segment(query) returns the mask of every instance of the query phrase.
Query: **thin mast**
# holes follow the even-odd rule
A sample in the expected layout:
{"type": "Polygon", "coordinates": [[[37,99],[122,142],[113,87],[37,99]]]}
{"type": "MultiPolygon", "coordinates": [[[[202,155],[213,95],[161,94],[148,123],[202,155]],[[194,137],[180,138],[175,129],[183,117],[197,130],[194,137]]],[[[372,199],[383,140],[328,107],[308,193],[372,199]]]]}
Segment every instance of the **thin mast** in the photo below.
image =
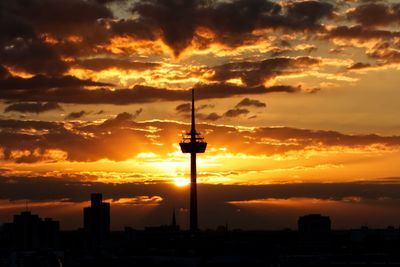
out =
{"type": "Polygon", "coordinates": [[[195,126],[195,111],[194,94],[194,89],[192,89],[192,106],[191,123],[191,133],[192,135],[196,133],[195,126]]]}

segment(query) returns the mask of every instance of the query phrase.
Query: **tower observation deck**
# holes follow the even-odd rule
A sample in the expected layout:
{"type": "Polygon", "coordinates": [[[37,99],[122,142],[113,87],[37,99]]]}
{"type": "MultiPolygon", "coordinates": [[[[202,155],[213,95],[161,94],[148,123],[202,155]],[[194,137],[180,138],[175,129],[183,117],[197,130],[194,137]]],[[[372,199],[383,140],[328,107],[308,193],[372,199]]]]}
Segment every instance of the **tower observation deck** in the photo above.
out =
{"type": "Polygon", "coordinates": [[[190,194],[190,231],[194,232],[198,230],[198,222],[197,199],[197,178],[196,155],[198,153],[204,153],[206,149],[207,144],[202,136],[196,131],[195,126],[195,108],[194,91],[192,88],[192,103],[191,126],[191,130],[183,135],[182,141],[180,142],[180,146],[183,153],[191,153],[191,171],[190,194]]]}

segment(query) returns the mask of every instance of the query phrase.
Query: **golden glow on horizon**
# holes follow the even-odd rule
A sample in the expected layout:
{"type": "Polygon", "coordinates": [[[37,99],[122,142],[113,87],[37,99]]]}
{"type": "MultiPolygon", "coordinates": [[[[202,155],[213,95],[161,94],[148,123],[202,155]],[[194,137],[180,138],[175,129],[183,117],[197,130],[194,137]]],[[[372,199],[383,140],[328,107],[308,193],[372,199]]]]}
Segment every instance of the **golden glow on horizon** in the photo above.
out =
{"type": "Polygon", "coordinates": [[[328,204],[332,204],[338,201],[330,199],[307,198],[282,198],[284,199],[278,198],[268,198],[266,199],[258,199],[239,201],[231,201],[227,203],[240,206],[251,205],[270,205],[283,206],[298,207],[314,205],[328,204]]]}
{"type": "Polygon", "coordinates": [[[139,196],[135,197],[125,198],[120,198],[115,200],[113,199],[108,199],[104,202],[108,202],[112,205],[159,205],[163,200],[163,198],[159,196],[139,196]]]}
{"type": "MultiPolygon", "coordinates": [[[[222,152],[210,152],[211,154],[200,157],[198,163],[198,182],[210,184],[246,184],[250,185],[284,183],[325,182],[333,182],[366,181],[384,177],[396,177],[398,168],[388,163],[400,159],[400,152],[394,148],[390,149],[377,145],[362,149],[339,147],[328,149],[315,148],[308,151],[291,152],[286,155],[251,155],[222,152]],[[368,169],[364,165],[368,163],[368,169]]],[[[14,163],[3,161],[2,174],[7,176],[46,177],[73,177],[77,180],[91,182],[116,183],[171,183],[179,187],[189,183],[190,172],[189,165],[189,159],[184,155],[168,156],[174,157],[175,161],[156,154],[141,154],[140,157],[124,161],[101,160],[93,162],[76,162],[62,161],[58,162],[14,163]]]]}

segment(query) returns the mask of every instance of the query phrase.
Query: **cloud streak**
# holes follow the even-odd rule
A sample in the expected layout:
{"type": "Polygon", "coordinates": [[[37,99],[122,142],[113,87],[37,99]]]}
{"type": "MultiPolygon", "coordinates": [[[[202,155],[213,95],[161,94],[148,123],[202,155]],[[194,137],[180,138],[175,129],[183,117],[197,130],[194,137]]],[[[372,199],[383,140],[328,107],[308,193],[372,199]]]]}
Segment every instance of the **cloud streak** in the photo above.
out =
{"type": "MultiPolygon", "coordinates": [[[[35,77],[27,79],[18,78],[14,81],[9,79],[4,80],[0,82],[4,89],[0,93],[0,98],[5,100],[39,102],[52,102],[82,104],[110,104],[121,105],[162,101],[182,101],[187,99],[189,94],[189,90],[178,90],[137,85],[130,89],[120,89],[112,90],[101,86],[109,84],[100,83],[87,80],[82,80],[70,77],[56,78],[35,77]],[[100,87],[102,88],[88,90],[78,85],[100,87]]],[[[227,83],[214,83],[212,84],[199,84],[194,87],[198,99],[205,99],[226,98],[232,96],[277,93],[279,92],[290,93],[300,92],[303,88],[290,86],[273,86],[267,87],[263,86],[251,87],[240,86],[227,83]]]]}
{"type": "Polygon", "coordinates": [[[41,103],[39,102],[35,103],[31,103],[27,102],[29,103],[15,103],[7,106],[4,111],[6,113],[10,112],[29,113],[34,113],[39,114],[45,112],[56,110],[63,110],[61,106],[57,103],[53,102],[41,103]]]}

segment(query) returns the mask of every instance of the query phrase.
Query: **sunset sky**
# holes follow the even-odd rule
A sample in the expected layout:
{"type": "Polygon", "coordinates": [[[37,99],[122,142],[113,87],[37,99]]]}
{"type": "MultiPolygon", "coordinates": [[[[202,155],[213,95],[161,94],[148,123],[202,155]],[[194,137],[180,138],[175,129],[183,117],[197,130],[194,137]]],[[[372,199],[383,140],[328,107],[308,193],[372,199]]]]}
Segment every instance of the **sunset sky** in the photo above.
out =
{"type": "Polygon", "coordinates": [[[365,224],[373,227],[400,226],[400,72],[400,5],[399,1],[337,0],[318,1],[224,0],[0,0],[0,222],[9,222],[14,214],[28,207],[33,212],[60,220],[62,229],[82,227],[82,212],[91,192],[102,192],[111,205],[113,230],[128,225],[139,227],[169,223],[173,207],[177,210],[178,223],[187,226],[189,155],[181,153],[178,144],[184,131],[190,128],[190,89],[195,89],[198,129],[208,141],[207,153],[198,156],[199,217],[201,229],[227,223],[234,227],[249,229],[281,229],[295,226],[298,215],[320,213],[331,216],[334,228],[358,227],[365,224]]]}

